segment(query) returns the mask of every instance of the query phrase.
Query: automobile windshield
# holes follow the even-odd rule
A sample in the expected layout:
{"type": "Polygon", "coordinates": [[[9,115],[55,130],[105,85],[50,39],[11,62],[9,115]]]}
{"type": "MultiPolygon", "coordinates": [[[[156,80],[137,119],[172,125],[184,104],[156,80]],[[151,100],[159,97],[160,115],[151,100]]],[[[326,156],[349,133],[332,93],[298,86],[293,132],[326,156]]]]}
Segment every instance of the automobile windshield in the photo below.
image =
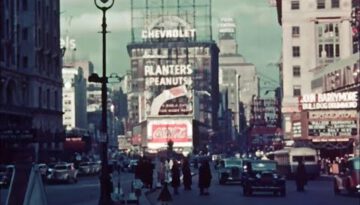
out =
{"type": "Polygon", "coordinates": [[[225,164],[226,167],[235,166],[242,166],[242,164],[240,160],[227,160],[225,164]]]}
{"type": "Polygon", "coordinates": [[[260,162],[252,162],[252,167],[253,171],[275,171],[276,169],[276,163],[272,162],[266,162],[262,161],[260,162]]]}

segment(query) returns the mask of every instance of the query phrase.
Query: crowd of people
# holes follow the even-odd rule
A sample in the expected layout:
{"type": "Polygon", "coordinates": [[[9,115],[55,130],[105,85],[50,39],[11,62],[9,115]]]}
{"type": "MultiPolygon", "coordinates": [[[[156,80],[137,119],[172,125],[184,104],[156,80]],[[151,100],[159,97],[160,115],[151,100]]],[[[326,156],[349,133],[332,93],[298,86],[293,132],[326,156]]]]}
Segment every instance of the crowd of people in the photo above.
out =
{"type": "Polygon", "coordinates": [[[336,157],[336,158],[332,160],[329,158],[323,158],[319,161],[320,167],[322,173],[328,175],[334,174],[338,174],[346,171],[347,163],[349,156],[347,155],[342,156],[344,157],[336,157]]]}
{"type": "MultiPolygon", "coordinates": [[[[183,185],[184,190],[188,191],[192,190],[192,173],[189,160],[188,158],[184,157],[180,160],[174,159],[157,158],[153,161],[149,158],[145,157],[141,157],[138,161],[134,174],[135,179],[141,180],[145,188],[153,189],[154,188],[160,188],[169,185],[172,187],[173,193],[175,195],[179,194],[179,188],[183,185]],[[155,174],[156,180],[154,180],[154,170],[155,174]]],[[[211,184],[212,176],[209,161],[204,159],[199,162],[198,173],[199,180],[198,181],[198,187],[201,195],[210,195],[208,190],[211,184]]]]}

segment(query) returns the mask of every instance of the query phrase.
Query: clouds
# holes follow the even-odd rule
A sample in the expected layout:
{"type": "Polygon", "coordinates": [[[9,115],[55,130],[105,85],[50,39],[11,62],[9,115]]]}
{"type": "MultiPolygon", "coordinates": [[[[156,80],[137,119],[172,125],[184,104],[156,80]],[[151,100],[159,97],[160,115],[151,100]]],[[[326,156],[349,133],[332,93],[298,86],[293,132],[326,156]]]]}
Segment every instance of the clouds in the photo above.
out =
{"type": "MultiPolygon", "coordinates": [[[[61,27],[63,32],[67,30],[75,31],[77,33],[84,33],[100,31],[101,29],[102,16],[101,11],[97,13],[83,13],[78,16],[70,17],[62,17],[61,22],[61,27]]],[[[131,27],[131,15],[130,11],[122,11],[118,12],[109,12],[107,15],[107,20],[108,30],[115,31],[122,31],[126,30],[130,31],[131,27]]]]}

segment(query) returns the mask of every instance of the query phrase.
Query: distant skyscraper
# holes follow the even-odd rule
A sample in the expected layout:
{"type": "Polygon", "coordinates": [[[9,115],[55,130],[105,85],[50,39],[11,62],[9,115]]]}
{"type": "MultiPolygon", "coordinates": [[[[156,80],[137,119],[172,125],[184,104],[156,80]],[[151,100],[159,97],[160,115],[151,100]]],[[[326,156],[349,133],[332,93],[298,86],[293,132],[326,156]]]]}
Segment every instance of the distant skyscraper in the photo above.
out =
{"type": "Polygon", "coordinates": [[[75,68],[63,68],[62,72],[64,85],[63,90],[63,111],[64,113],[63,118],[63,122],[66,130],[77,129],[88,129],[87,120],[87,109],[86,90],[86,81],[83,75],[82,68],[78,68],[74,67],[75,68]]]}
{"type": "Polygon", "coordinates": [[[245,125],[240,125],[240,119],[245,119],[240,116],[244,114],[247,122],[242,122],[246,125],[249,121],[250,117],[250,107],[252,99],[252,96],[257,96],[258,86],[255,66],[251,63],[247,63],[242,55],[239,54],[238,49],[238,45],[236,39],[236,24],[234,18],[221,18],[219,24],[219,45],[220,49],[219,62],[219,85],[222,90],[227,90],[228,94],[228,107],[233,113],[232,125],[235,129],[232,137],[234,141],[238,133],[245,132],[239,129],[245,125]],[[240,112],[241,102],[242,103],[245,113],[240,112]]]}

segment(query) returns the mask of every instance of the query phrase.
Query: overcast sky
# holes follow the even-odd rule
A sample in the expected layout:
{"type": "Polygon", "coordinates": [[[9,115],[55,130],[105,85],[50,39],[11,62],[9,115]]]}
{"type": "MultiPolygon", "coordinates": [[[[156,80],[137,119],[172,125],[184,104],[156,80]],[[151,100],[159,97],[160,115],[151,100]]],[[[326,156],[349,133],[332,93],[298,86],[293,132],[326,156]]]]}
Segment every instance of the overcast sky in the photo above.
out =
{"type": "MultiPolygon", "coordinates": [[[[281,28],[277,21],[277,17],[276,8],[269,6],[268,0],[212,0],[213,22],[213,37],[217,42],[217,24],[220,17],[232,17],[236,19],[237,26],[237,36],[239,48],[239,53],[245,57],[246,61],[255,64],[258,71],[277,80],[277,68],[268,64],[273,64],[279,61],[281,54],[281,28]]],[[[61,35],[70,37],[76,40],[76,58],[89,60],[93,62],[95,66],[95,71],[99,72],[102,58],[101,53],[101,34],[97,32],[101,30],[101,11],[96,8],[93,0],[60,0],[61,4],[61,35]]],[[[115,0],[115,4],[107,13],[107,19],[108,29],[111,33],[107,34],[107,63],[108,73],[116,72],[123,75],[129,68],[129,58],[126,50],[126,46],[130,41],[131,36],[130,31],[131,26],[130,21],[130,0],[115,0]]],[[[133,0],[136,2],[145,0],[133,0]]]]}

